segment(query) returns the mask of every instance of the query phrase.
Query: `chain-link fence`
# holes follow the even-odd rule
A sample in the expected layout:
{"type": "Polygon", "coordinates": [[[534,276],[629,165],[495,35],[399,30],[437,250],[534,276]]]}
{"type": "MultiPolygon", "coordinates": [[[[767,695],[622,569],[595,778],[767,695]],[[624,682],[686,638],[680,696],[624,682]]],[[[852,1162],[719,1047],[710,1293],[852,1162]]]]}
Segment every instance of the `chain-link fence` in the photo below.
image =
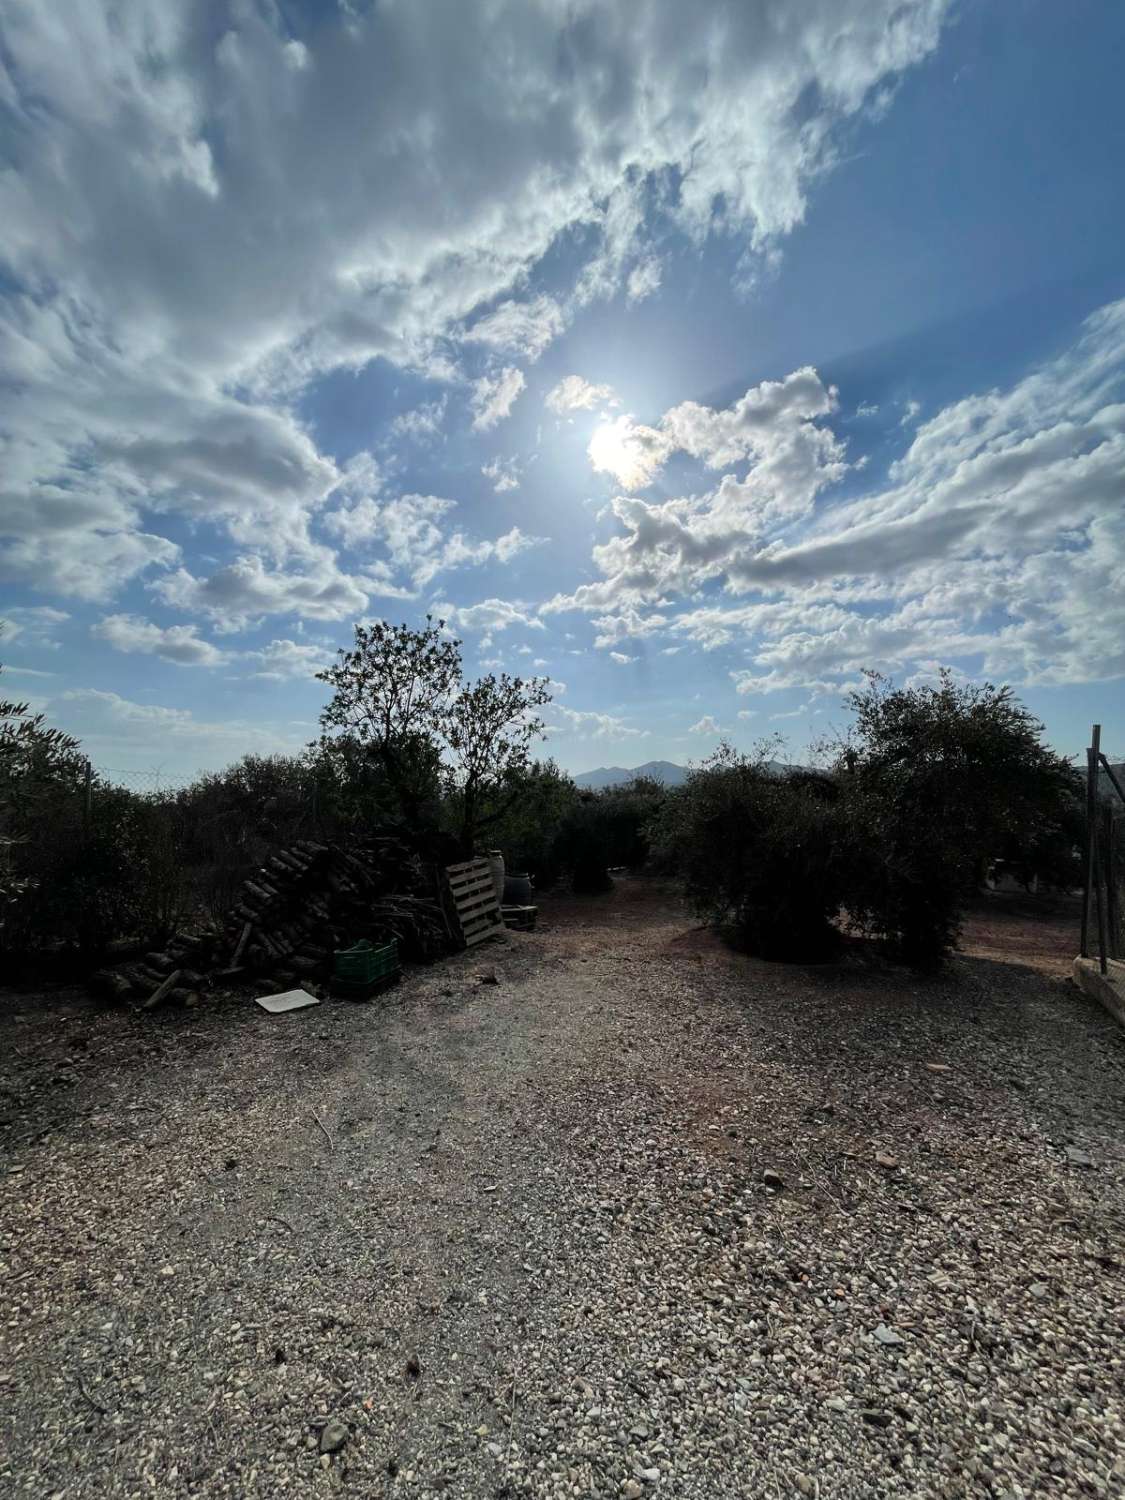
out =
{"type": "Polygon", "coordinates": [[[91,766],[92,779],[107,786],[123,788],[141,795],[179,791],[192,784],[196,777],[169,773],[162,768],[131,769],[91,766]]]}
{"type": "Polygon", "coordinates": [[[1091,744],[1087,751],[1087,821],[1081,939],[1081,955],[1097,954],[1103,975],[1111,961],[1125,961],[1125,762],[1115,762],[1101,748],[1101,725],[1094,725],[1091,744]]]}

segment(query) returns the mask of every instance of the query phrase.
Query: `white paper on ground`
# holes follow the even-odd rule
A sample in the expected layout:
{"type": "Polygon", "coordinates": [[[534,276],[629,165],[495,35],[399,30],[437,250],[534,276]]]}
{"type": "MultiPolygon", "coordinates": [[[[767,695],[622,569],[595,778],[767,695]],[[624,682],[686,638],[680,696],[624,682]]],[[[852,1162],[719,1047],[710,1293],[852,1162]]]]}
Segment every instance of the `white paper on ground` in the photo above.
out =
{"type": "Polygon", "coordinates": [[[275,1014],[299,1009],[320,1004],[319,999],[302,989],[296,989],[256,998],[256,1003],[268,1012],[275,1014]]]}

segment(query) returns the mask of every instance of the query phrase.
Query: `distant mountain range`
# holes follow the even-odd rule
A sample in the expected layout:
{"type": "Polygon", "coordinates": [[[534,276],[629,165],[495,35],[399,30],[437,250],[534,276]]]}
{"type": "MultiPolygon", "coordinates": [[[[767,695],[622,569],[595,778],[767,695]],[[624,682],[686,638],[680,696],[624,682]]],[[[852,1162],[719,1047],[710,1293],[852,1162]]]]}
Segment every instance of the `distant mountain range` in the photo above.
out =
{"type": "MultiPolygon", "coordinates": [[[[573,779],[576,785],[585,789],[598,790],[628,783],[640,777],[645,777],[662,783],[668,787],[675,787],[684,783],[689,775],[688,769],[678,764],[662,760],[654,760],[633,768],[603,767],[575,775],[573,779]]],[[[783,763],[772,761],[768,764],[776,774],[783,774],[791,768],[783,763]]]]}
{"type": "Polygon", "coordinates": [[[670,787],[681,785],[687,778],[687,769],[677,764],[661,760],[654,760],[633,768],[603,767],[575,775],[572,780],[580,787],[597,790],[630,782],[640,777],[648,777],[670,787]]]}

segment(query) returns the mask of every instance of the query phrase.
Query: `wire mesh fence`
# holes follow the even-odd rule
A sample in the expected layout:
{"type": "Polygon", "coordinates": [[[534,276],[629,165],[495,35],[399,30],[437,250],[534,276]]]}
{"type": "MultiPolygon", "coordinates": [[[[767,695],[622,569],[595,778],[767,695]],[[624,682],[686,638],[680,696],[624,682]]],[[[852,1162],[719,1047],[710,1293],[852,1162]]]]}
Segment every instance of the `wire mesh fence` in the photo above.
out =
{"type": "Polygon", "coordinates": [[[91,765],[92,779],[101,784],[125,789],[141,794],[155,794],[181,790],[191,785],[196,777],[166,772],[163,768],[124,769],[91,765]]]}
{"type": "Polygon", "coordinates": [[[1106,974],[1109,961],[1125,960],[1125,765],[1116,764],[1101,750],[1101,725],[1094,724],[1087,756],[1087,785],[1085,871],[1082,915],[1081,952],[1084,957],[1096,952],[1102,973],[1106,974]]]}

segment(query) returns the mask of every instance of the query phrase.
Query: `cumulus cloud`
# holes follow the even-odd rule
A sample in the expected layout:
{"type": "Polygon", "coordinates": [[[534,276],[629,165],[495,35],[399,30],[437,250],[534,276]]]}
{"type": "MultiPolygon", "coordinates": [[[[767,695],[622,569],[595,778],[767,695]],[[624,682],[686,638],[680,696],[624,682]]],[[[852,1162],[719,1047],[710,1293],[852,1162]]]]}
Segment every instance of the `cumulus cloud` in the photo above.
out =
{"type": "Polygon", "coordinates": [[[91,632],[95,637],[105,641],[115,650],[126,653],[150,654],[179,665],[200,666],[217,666],[228,660],[229,654],[198,636],[194,625],[175,625],[163,628],[153,622],[128,614],[115,614],[105,617],[92,627],[91,632]]]}
{"type": "Polygon", "coordinates": [[[518,489],[520,481],[520,467],[514,459],[504,460],[498,457],[482,467],[481,473],[492,482],[494,492],[501,493],[518,489]]]}
{"type": "Polygon", "coordinates": [[[713,716],[705,715],[689,728],[689,733],[714,737],[720,735],[722,731],[713,716]]]}
{"type": "Polygon", "coordinates": [[[808,370],[758,388],[724,414],[686,406],[667,424],[705,466],[744,446],[748,468],[701,495],[652,503],[621,495],[612,503],[621,531],[592,554],[604,577],[546,603],[544,613],[579,607],[609,619],[637,616],[640,626],[658,608],[667,628],[711,650],[745,642],[748,661],[732,673],[743,694],[802,688],[818,693],[842,692],[865,666],[903,673],[934,659],[961,663],[984,675],[1025,684],[1105,680],[1125,674],[1125,340],[1125,300],[1104,307],[1086,321],[1072,347],[1008,387],[957,400],[920,425],[883,486],[816,512],[818,493],[843,472],[843,451],[821,419],[836,399],[808,370]],[[670,607],[714,584],[743,599],[670,607]]]}
{"type": "Polygon", "coordinates": [[[567,375],[545,397],[545,405],[561,417],[575,411],[592,410],[597,407],[611,407],[620,403],[610,385],[592,383],[577,375],[567,375]]]}
{"type": "Polygon", "coordinates": [[[262,649],[242,653],[243,658],[253,664],[252,676],[268,680],[307,679],[331,663],[333,655],[331,648],[321,644],[283,639],[273,639],[262,649]]]}
{"type": "Polygon", "coordinates": [[[152,590],[165,604],[185,612],[205,614],[223,631],[239,630],[268,615],[291,615],[298,618],[331,621],[358,617],[367,605],[367,594],[350,578],[340,573],[330,558],[321,559],[320,565],[301,572],[268,569],[258,556],[248,555],[206,577],[197,577],[182,567],[151,585],[152,590]]]}
{"type": "Polygon", "coordinates": [[[520,303],[510,300],[502,303],[493,311],[475,323],[464,335],[467,341],[481,344],[498,352],[535,362],[566,326],[563,311],[555,300],[546,296],[540,296],[530,302],[520,303]]]}
{"type": "Polygon", "coordinates": [[[548,734],[569,733],[580,739],[615,740],[647,737],[651,731],[634,727],[618,716],[603,712],[575,710],[553,702],[548,711],[552,719],[546,725],[548,734]]]}
{"type": "Polygon", "coordinates": [[[340,537],[349,549],[368,552],[377,547],[384,553],[357,569],[352,580],[367,591],[393,597],[413,597],[440,573],[495,561],[505,564],[543,539],[524,534],[517,526],[495,539],[472,539],[461,528],[447,529],[446,521],[457,508],[456,502],[440,496],[413,494],[389,496],[371,492],[361,483],[341,491],[342,504],[324,514],[324,529],[340,537]]]}
{"type": "Polygon", "coordinates": [[[448,404],[448,396],[444,394],[433,402],[422,404],[395,417],[390,424],[391,433],[397,437],[404,437],[417,442],[424,442],[441,435],[448,404]]]}
{"type": "Polygon", "coordinates": [[[612,661],[620,665],[632,664],[637,660],[636,656],[612,650],[609,654],[612,661]]]}
{"type": "MultiPolygon", "coordinates": [[[[293,412],[317,377],[383,358],[401,367],[452,377],[459,342],[532,361],[557,333],[575,299],[653,290],[658,268],[640,239],[654,197],[668,232],[699,241],[717,229],[764,257],[804,216],[809,185],[832,165],[837,131],[937,46],[948,0],[851,0],[814,8],[793,26],[788,0],[738,7],[702,0],[690,28],[669,27],[662,7],[531,7],[514,27],[507,6],[343,6],[306,24],[302,10],[250,3],[223,10],[220,24],[173,0],[120,7],[103,0],[56,0],[49,6],[19,6],[6,30],[0,80],[13,150],[1,180],[0,355],[8,390],[0,420],[0,580],[105,601],[132,579],[178,568],[184,526],[213,525],[267,573],[301,571],[313,521],[340,477],[293,412]],[[570,231],[580,231],[590,258],[558,300],[525,292],[541,259],[570,231]]],[[[473,425],[484,432],[508,415],[525,377],[511,364],[472,388],[473,425]]],[[[423,437],[436,429],[435,414],[400,419],[399,436],[423,437]]]]}
{"type": "Polygon", "coordinates": [[[484,376],[473,382],[470,403],[473,414],[473,429],[479,431],[487,431],[496,426],[509,415],[513,404],[527,384],[524,375],[517,367],[507,366],[495,376],[484,376]]]}
{"type": "Polygon", "coordinates": [[[536,629],[545,629],[543,622],[535,617],[526,605],[496,598],[492,598],[470,605],[459,605],[448,603],[435,603],[430,613],[444,618],[449,626],[455,629],[501,631],[515,625],[536,629]]]}

